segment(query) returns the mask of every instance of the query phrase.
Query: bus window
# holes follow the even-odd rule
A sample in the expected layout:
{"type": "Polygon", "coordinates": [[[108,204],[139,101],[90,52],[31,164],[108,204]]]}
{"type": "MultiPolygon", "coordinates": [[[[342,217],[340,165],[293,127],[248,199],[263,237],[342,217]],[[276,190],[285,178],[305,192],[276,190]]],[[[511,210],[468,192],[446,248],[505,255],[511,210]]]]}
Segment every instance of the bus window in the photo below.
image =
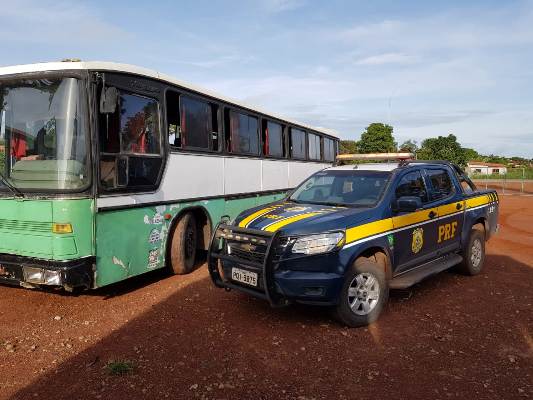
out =
{"type": "Polygon", "coordinates": [[[291,128],[290,138],[291,144],[291,154],[292,158],[299,159],[305,159],[306,154],[305,143],[305,131],[294,128],[291,128]]]}
{"type": "Polygon", "coordinates": [[[309,159],[314,160],[320,160],[321,158],[321,153],[320,136],[315,134],[309,133],[308,138],[308,145],[309,143],[308,151],[308,155],[309,159]]]}
{"type": "Polygon", "coordinates": [[[128,173],[128,187],[149,187],[156,184],[162,162],[160,140],[159,103],[154,99],[134,94],[119,91],[119,106],[113,114],[100,114],[99,121],[100,153],[100,183],[104,189],[117,189],[119,185],[117,181],[117,156],[122,155],[127,156],[129,160],[128,173]]]}
{"type": "Polygon", "coordinates": [[[158,102],[154,100],[136,95],[130,94],[121,94],[120,99],[121,110],[120,125],[121,149],[123,153],[159,154],[160,152],[158,102]]]}
{"type": "Polygon", "coordinates": [[[263,128],[262,132],[263,146],[263,154],[274,157],[284,157],[285,155],[284,148],[283,125],[267,120],[263,120],[263,128]]]}
{"type": "Polygon", "coordinates": [[[231,152],[236,153],[249,154],[258,155],[259,151],[258,136],[258,119],[248,115],[233,111],[230,111],[230,120],[231,152]]]}
{"type": "Polygon", "coordinates": [[[179,99],[179,93],[169,90],[166,94],[166,109],[167,121],[168,139],[170,146],[175,147],[182,147],[181,139],[180,124],[179,99]]]}
{"type": "Polygon", "coordinates": [[[180,107],[180,115],[182,140],[181,144],[183,148],[191,148],[196,149],[209,150],[210,140],[210,136],[212,132],[212,126],[211,108],[208,103],[186,96],[181,96],[180,107]]]}
{"type": "Polygon", "coordinates": [[[210,103],[211,115],[211,127],[212,143],[211,150],[219,152],[221,149],[220,135],[219,126],[218,114],[219,106],[216,104],[210,103]]]}
{"type": "Polygon", "coordinates": [[[324,160],[327,161],[334,161],[335,159],[335,143],[332,139],[324,138],[324,160]]]}

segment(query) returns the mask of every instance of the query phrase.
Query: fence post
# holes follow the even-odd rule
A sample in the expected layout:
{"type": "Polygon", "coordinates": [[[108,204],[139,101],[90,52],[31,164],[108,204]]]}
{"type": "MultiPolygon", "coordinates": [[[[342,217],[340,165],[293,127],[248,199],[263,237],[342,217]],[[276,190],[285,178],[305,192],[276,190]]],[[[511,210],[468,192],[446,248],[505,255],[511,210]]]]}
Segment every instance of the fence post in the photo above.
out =
{"type": "Polygon", "coordinates": [[[521,193],[523,196],[524,192],[525,175],[525,168],[522,168],[522,173],[523,171],[522,176],[521,189],[521,193]]]}

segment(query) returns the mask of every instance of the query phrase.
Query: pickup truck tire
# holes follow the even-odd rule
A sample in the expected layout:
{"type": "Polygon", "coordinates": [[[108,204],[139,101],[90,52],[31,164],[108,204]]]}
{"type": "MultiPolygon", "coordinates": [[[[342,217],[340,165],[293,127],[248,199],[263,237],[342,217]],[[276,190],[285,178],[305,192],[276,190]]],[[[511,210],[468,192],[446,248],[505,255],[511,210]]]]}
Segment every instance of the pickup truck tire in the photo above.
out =
{"type": "Polygon", "coordinates": [[[187,213],[180,217],[176,224],[171,238],[170,255],[171,270],[175,274],[185,274],[191,272],[194,268],[196,260],[197,237],[196,219],[192,213],[187,213]]]}
{"type": "Polygon", "coordinates": [[[458,271],[464,274],[472,276],[480,273],[484,264],[485,256],[485,230],[483,226],[478,224],[471,229],[467,245],[463,251],[463,262],[458,265],[458,271]]]}
{"type": "Polygon", "coordinates": [[[344,324],[350,327],[354,327],[365,326],[377,320],[388,298],[388,294],[389,290],[384,266],[371,260],[375,260],[372,258],[359,258],[346,273],[344,282],[341,291],[338,304],[334,310],[334,314],[337,319],[344,324]]]}

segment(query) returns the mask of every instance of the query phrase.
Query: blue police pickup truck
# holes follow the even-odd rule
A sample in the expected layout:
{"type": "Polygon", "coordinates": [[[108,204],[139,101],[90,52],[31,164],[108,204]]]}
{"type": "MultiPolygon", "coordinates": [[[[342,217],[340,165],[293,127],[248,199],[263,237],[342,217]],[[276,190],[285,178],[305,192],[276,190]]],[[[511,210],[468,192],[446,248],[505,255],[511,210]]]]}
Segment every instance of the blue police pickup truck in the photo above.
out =
{"type": "Polygon", "coordinates": [[[229,224],[220,223],[213,233],[208,256],[209,273],[215,285],[222,288],[238,290],[268,300],[273,307],[295,302],[331,306],[340,322],[353,327],[367,325],[377,319],[388,299],[389,289],[407,288],[427,277],[452,267],[467,275],[476,275],[482,270],[485,256],[485,243],[498,229],[498,194],[494,191],[479,190],[458,166],[443,161],[401,161],[335,166],[316,173],[291,192],[284,200],[245,211],[229,224]]]}

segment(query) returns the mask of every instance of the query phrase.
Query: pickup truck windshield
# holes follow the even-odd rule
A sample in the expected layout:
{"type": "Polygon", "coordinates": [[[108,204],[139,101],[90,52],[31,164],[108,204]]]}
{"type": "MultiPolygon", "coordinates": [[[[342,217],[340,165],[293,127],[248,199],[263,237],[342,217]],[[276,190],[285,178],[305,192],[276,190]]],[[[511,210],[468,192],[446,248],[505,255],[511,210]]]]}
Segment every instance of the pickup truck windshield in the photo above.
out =
{"type": "Polygon", "coordinates": [[[352,206],[365,207],[371,207],[377,204],[381,198],[390,177],[390,172],[376,171],[340,170],[331,170],[327,171],[323,171],[313,175],[295,190],[288,199],[297,202],[330,205],[352,206]]]}
{"type": "MultiPolygon", "coordinates": [[[[7,182],[21,192],[26,190],[37,191],[41,190],[48,191],[76,190],[85,187],[88,183],[86,126],[83,102],[80,93],[80,80],[73,78],[39,79],[12,81],[0,84],[0,169],[7,182]]],[[[0,182],[0,190],[5,191],[7,187],[0,182]]]]}

